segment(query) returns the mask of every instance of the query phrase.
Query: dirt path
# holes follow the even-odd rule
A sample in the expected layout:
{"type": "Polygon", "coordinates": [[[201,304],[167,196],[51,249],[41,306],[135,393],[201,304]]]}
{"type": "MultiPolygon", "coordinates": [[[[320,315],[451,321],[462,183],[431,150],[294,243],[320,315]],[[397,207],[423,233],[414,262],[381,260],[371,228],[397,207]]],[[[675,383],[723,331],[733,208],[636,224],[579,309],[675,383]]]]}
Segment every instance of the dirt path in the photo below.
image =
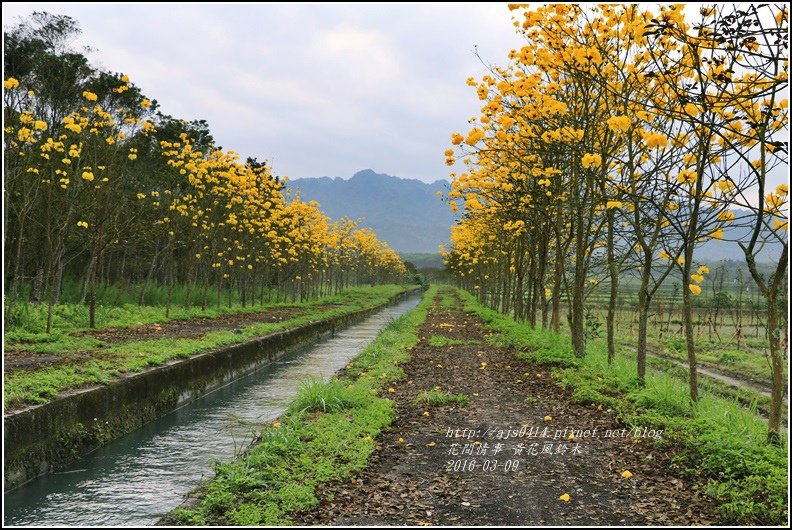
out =
{"type": "Polygon", "coordinates": [[[607,430],[624,429],[606,410],[570,404],[568,394],[553,382],[549,369],[515,360],[513,351],[487,345],[480,320],[461,311],[458,298],[453,309],[441,307],[437,299],[420,333],[421,339],[405,368],[407,379],[393,385],[398,415],[392,427],[378,438],[378,446],[366,470],[351,482],[330,485],[321,492],[322,504],[315,510],[295,519],[295,525],[574,525],[707,524],[716,521],[711,503],[693,491],[694,485],[668,475],[669,456],[645,439],[603,436],[607,430]],[[437,387],[448,393],[463,393],[470,397],[469,405],[417,405],[413,401],[419,392],[437,387]],[[431,347],[428,342],[434,334],[469,342],[462,345],[431,347]],[[522,436],[505,438],[508,429],[523,430],[522,436]],[[570,440],[564,429],[585,430],[570,440]],[[620,476],[625,469],[633,473],[632,479],[620,476]],[[569,502],[558,499],[568,493],[569,502]]]}

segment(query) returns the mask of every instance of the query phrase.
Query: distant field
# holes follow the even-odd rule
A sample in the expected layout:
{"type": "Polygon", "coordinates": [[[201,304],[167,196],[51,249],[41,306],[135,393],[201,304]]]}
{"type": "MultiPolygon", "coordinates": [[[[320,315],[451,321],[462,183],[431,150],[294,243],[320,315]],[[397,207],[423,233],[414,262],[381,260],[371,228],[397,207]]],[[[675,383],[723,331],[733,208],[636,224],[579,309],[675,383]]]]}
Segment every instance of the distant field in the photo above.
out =
{"type": "Polygon", "coordinates": [[[444,265],[442,257],[439,253],[399,253],[399,255],[403,261],[413,263],[417,269],[428,268],[444,268],[444,265]]]}

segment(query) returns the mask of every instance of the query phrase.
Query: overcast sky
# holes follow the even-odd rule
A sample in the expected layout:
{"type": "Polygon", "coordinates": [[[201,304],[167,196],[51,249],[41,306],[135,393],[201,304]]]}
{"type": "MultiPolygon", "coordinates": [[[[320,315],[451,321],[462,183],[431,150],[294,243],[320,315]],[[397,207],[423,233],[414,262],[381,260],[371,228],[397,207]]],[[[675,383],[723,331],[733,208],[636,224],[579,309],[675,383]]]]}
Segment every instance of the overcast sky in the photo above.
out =
{"type": "Polygon", "coordinates": [[[3,3],[4,28],[36,9],[76,17],[84,32],[79,44],[93,46],[92,61],[107,70],[127,73],[146,95],[160,102],[162,112],[186,119],[207,119],[218,144],[243,154],[271,160],[276,173],[294,178],[326,175],[348,177],[365,167],[393,175],[430,181],[449,177],[442,152],[450,145],[450,133],[468,129],[467,121],[481,107],[473,89],[464,83],[468,76],[480,77],[486,70],[473,53],[475,46],[484,60],[505,65],[508,51],[522,44],[516,36],[506,4],[398,5],[103,5],[28,3],[3,3]]]}

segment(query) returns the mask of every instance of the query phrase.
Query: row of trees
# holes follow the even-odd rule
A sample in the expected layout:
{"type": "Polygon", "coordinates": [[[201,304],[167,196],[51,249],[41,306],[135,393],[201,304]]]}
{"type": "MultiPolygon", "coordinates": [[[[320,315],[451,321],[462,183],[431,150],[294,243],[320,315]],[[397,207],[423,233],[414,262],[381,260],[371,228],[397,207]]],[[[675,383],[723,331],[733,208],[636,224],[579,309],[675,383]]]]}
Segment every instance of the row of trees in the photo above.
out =
{"type": "Polygon", "coordinates": [[[451,246],[444,255],[461,283],[493,306],[531,322],[559,329],[562,297],[567,303],[572,346],[576,355],[585,356],[585,303],[590,292],[604,279],[610,288],[606,322],[609,361],[615,353],[614,318],[621,274],[637,275],[639,324],[637,374],[641,385],[645,379],[648,319],[654,294],[672,273],[683,278],[683,316],[689,364],[690,396],[694,404],[698,399],[691,299],[701,294],[709,269],[698,262],[700,246],[710,239],[737,239],[752,277],[767,304],[773,399],[769,425],[772,438],[778,438],[784,382],[784,353],[780,339],[782,327],[778,301],[788,264],[788,184],[770,186],[788,173],[788,13],[786,7],[767,5],[702,7],[699,14],[685,15],[683,5],[661,6],[655,13],[635,4],[586,7],[568,4],[541,6],[513,5],[514,23],[527,42],[523,49],[511,51],[507,67],[495,67],[479,81],[468,79],[484,104],[467,135],[453,133],[451,142],[458,148],[445,151],[449,166],[462,157],[467,170],[452,174],[452,187],[447,196],[451,209],[464,208],[462,219],[452,230],[451,246]],[[757,266],[758,259],[774,259],[772,274],[765,278],[757,266]]]}
{"type": "Polygon", "coordinates": [[[144,96],[126,75],[104,72],[91,66],[85,56],[68,46],[80,30],[72,18],[38,13],[5,34],[4,128],[4,223],[6,320],[12,321],[17,304],[44,301],[49,305],[47,332],[52,328],[52,308],[60,299],[63,282],[70,278],[83,282],[83,298],[88,301],[92,328],[94,324],[98,283],[141,284],[140,302],[156,275],[168,288],[168,303],[175,284],[187,287],[184,303],[206,305],[208,289],[217,289],[217,303],[236,292],[243,305],[278,289],[300,299],[338,290],[351,284],[390,282],[402,279],[406,271],[399,257],[371,231],[346,218],[332,223],[315,202],[306,202],[286,192],[283,179],[272,175],[270,166],[250,158],[243,163],[235,153],[216,146],[205,122],[179,120],[158,111],[156,102],[144,96]]]}

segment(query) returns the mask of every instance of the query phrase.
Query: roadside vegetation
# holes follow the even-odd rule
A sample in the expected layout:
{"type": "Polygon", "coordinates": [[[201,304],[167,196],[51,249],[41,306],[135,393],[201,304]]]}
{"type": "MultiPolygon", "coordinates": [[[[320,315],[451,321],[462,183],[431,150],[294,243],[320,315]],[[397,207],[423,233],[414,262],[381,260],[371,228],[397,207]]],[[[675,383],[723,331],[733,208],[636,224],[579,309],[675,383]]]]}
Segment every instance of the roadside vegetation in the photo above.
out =
{"type": "Polygon", "coordinates": [[[28,360],[45,354],[47,362],[29,368],[4,373],[4,401],[6,410],[29,404],[47,403],[65,390],[97,384],[106,384],[120,374],[140,371],[148,367],[160,365],[174,359],[185,358],[216,348],[246,341],[251,338],[302,325],[316,320],[330,318],[383,304],[407,287],[392,285],[383,286],[350,288],[339,294],[297,305],[304,310],[296,316],[281,321],[253,324],[243,328],[209,332],[195,338],[156,338],[148,340],[133,340],[116,344],[109,344],[90,336],[75,336],[67,334],[36,335],[45,340],[38,342],[19,342],[11,344],[12,348],[6,351],[6,358],[14,354],[13,348],[24,348],[23,354],[28,360]]]}
{"type": "Polygon", "coordinates": [[[674,452],[674,473],[707,479],[706,493],[715,501],[724,520],[736,524],[783,524],[787,519],[787,444],[776,445],[766,443],[766,425],[751,408],[745,408],[735,399],[725,398],[703,386],[700,398],[694,405],[688,398],[685,380],[660,370],[648,369],[644,385],[640,384],[634,369],[635,353],[621,347],[609,363],[607,343],[603,338],[587,342],[586,355],[582,358],[575,355],[567,335],[529,326],[482,305],[470,293],[460,292],[466,310],[481,318],[492,333],[488,340],[494,344],[515,348],[517,358],[538,364],[553,366],[557,383],[571,391],[573,402],[601,407],[614,411],[627,426],[649,427],[663,430],[663,437],[655,442],[662,449],[674,452]]]}
{"type": "Polygon", "coordinates": [[[287,412],[262,432],[259,440],[237,460],[215,465],[216,476],[199,489],[200,502],[194,507],[175,510],[168,518],[169,522],[194,525],[291,525],[289,515],[315,507],[318,503],[316,492],[318,485],[344,479],[365,467],[369,456],[375,449],[377,435],[391,423],[394,417],[393,401],[387,398],[388,388],[399,383],[405,375],[399,364],[409,359],[408,350],[418,342],[418,329],[424,321],[437,291],[437,287],[431,287],[417,307],[392,323],[349,365],[344,374],[327,381],[310,380],[305,383],[287,412]]]}

